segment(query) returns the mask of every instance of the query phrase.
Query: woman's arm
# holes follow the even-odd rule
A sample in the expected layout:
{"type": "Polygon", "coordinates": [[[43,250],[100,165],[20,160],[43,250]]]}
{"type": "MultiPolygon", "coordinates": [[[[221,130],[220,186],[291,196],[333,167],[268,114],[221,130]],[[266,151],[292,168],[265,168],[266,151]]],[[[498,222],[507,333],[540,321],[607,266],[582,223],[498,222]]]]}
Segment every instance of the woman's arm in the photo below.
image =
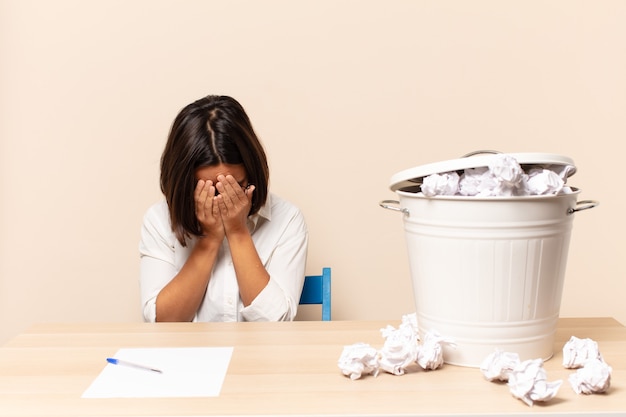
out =
{"type": "Polygon", "coordinates": [[[192,321],[203,300],[220,244],[213,239],[199,238],[189,257],[179,272],[159,293],[156,300],[156,322],[179,321],[192,321]]]}
{"type": "Polygon", "coordinates": [[[225,234],[228,242],[239,287],[240,296],[244,306],[248,306],[266,286],[270,278],[259,256],[247,226],[247,219],[251,204],[252,195],[255,189],[253,185],[243,190],[232,175],[219,175],[216,187],[220,194],[215,198],[223,222],[225,234]]]}
{"type": "Polygon", "coordinates": [[[156,321],[192,321],[204,297],[213,267],[220,247],[224,237],[224,229],[218,206],[214,203],[215,189],[211,181],[199,180],[194,193],[195,209],[196,215],[203,231],[203,236],[198,239],[185,263],[179,272],[159,293],[156,300],[156,321]]]}
{"type": "Polygon", "coordinates": [[[293,320],[297,312],[303,284],[305,272],[308,241],[308,234],[302,213],[294,206],[276,196],[272,196],[270,205],[265,213],[268,217],[260,218],[255,227],[253,238],[259,254],[270,277],[269,283],[254,300],[249,306],[244,308],[242,312],[242,319],[248,321],[286,321],[293,320]]]}

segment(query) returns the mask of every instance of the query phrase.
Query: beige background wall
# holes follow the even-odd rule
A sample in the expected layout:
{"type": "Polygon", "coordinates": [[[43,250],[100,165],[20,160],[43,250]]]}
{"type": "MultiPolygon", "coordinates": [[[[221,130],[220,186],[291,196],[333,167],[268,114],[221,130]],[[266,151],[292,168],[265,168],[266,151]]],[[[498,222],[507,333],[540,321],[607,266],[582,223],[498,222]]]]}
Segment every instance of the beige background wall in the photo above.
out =
{"type": "Polygon", "coordinates": [[[139,319],[137,243],[143,210],[159,198],[158,162],[171,121],[183,105],[210,92],[235,96],[245,106],[270,156],[273,191],[301,206],[310,226],[309,274],[325,266],[333,267],[333,319],[397,319],[414,309],[401,216],[378,207],[378,200],[395,197],[388,189],[389,176],[405,168],[455,157],[476,149],[497,149],[509,152],[551,152],[572,156],[579,170],[570,183],[583,189],[582,197],[600,200],[600,207],[576,214],[561,313],[565,316],[613,316],[626,323],[624,244],[626,198],[623,189],[626,123],[626,1],[426,1],[267,0],[231,1],[0,0],[0,343],[38,321],[135,321],[139,319]]]}

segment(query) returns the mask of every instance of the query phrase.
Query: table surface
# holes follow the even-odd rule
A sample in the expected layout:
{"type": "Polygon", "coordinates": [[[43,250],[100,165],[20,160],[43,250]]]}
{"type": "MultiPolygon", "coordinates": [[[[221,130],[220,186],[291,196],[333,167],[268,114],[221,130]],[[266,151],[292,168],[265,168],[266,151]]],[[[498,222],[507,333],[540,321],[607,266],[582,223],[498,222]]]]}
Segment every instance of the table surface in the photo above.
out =
{"type": "Polygon", "coordinates": [[[0,347],[0,416],[45,416],[248,415],[482,415],[529,414],[569,415],[576,413],[591,415],[607,414],[626,415],[626,328],[612,318],[561,318],[555,338],[555,356],[544,364],[550,381],[562,379],[563,383],[556,397],[550,401],[529,406],[511,396],[506,384],[485,381],[479,369],[447,365],[438,370],[427,372],[413,364],[403,376],[381,373],[378,377],[368,376],[352,381],[340,372],[337,361],[344,346],[364,341],[379,349],[384,341],[379,330],[389,324],[396,327],[401,323],[386,321],[354,321],[259,323],[177,323],[39,324],[0,347]],[[105,367],[104,357],[111,356],[120,348],[145,347],[191,347],[195,346],[233,346],[234,350],[220,396],[211,398],[101,399],[84,399],[80,396],[105,367]],[[604,359],[613,368],[611,389],[605,394],[577,395],[566,380],[573,371],[562,367],[562,346],[572,335],[597,341],[604,359]]]}

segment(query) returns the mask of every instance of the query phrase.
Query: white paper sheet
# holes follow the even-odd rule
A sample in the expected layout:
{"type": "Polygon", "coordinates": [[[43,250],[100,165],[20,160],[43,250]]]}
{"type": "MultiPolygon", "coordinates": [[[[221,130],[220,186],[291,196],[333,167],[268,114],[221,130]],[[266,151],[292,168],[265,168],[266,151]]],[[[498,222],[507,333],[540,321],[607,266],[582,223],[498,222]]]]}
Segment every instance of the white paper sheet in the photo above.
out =
{"type": "MultiPolygon", "coordinates": [[[[171,397],[214,397],[219,395],[229,364],[233,351],[233,347],[191,347],[189,348],[127,348],[121,349],[115,354],[115,358],[148,366],[162,370],[162,373],[154,372],[121,365],[106,364],[104,369],[83,394],[81,398],[126,398],[171,397]]],[[[107,359],[102,357],[104,365],[107,359]]]]}

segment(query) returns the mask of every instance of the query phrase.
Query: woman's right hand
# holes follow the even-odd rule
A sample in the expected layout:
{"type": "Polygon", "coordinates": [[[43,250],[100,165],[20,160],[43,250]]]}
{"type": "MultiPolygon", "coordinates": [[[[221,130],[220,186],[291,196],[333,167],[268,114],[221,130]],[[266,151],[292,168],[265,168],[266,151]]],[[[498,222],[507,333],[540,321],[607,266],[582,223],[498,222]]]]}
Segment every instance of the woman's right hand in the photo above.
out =
{"type": "Polygon", "coordinates": [[[225,232],[218,205],[215,200],[216,189],[212,181],[199,180],[194,191],[195,213],[202,230],[203,237],[214,239],[221,242],[225,236],[225,232]]]}
{"type": "Polygon", "coordinates": [[[212,181],[199,180],[194,191],[195,214],[201,228],[202,238],[198,239],[185,263],[177,274],[160,291],[156,300],[156,321],[192,321],[197,313],[204,297],[214,264],[225,234],[217,203],[214,202],[216,191],[212,181]]]}

